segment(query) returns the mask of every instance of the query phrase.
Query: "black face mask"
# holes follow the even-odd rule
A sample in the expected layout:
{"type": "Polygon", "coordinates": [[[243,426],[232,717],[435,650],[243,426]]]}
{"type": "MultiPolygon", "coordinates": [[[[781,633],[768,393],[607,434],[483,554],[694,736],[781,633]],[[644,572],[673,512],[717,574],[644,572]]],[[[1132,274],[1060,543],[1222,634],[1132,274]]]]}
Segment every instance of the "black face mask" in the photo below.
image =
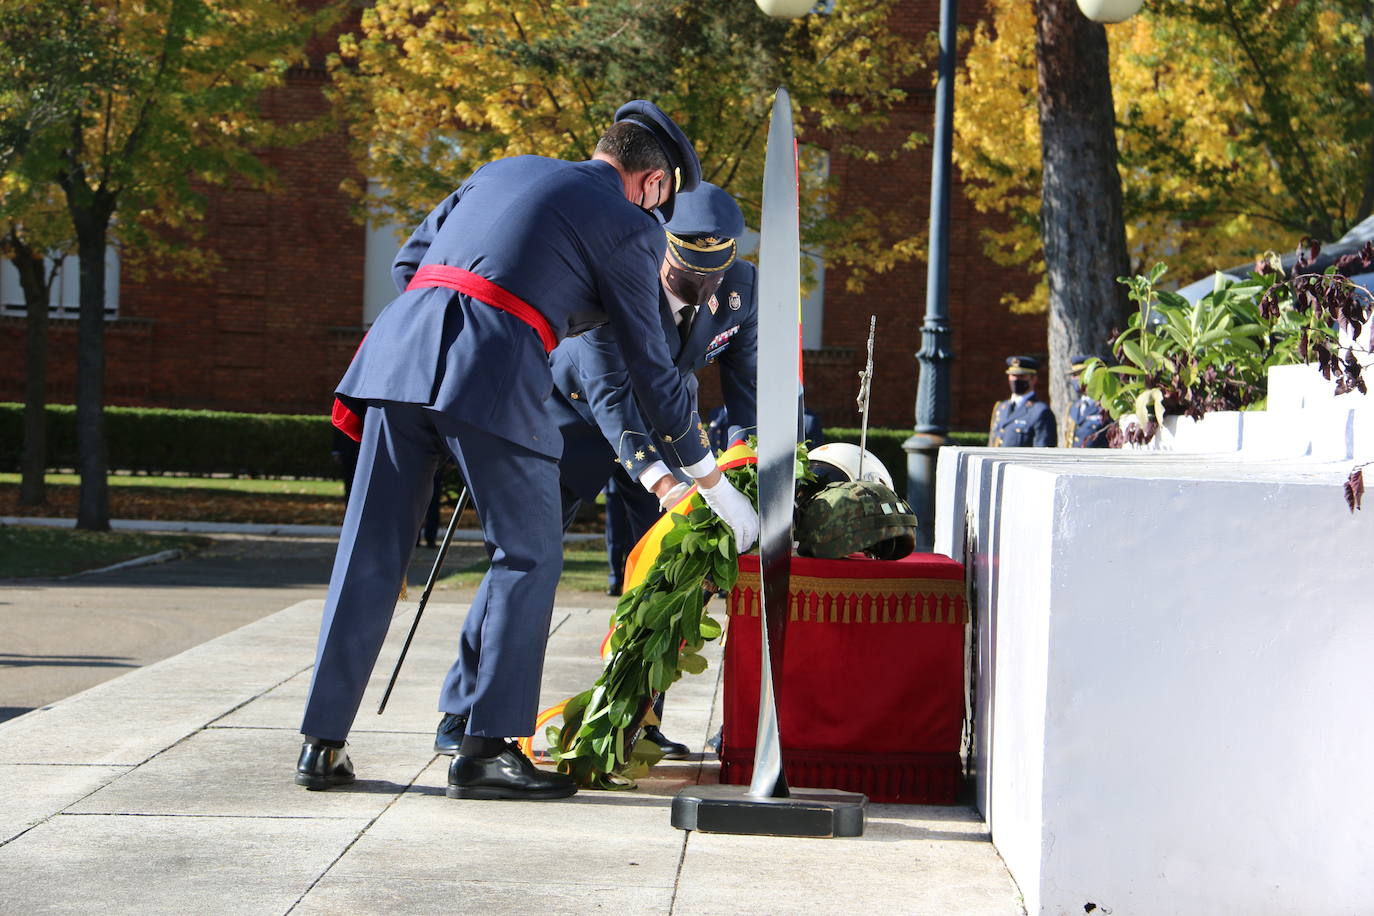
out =
{"type": "Polygon", "coordinates": [[[665,278],[665,287],[683,302],[692,306],[701,306],[706,304],[719,288],[723,280],[724,271],[706,274],[681,268],[669,263],[665,278]]]}
{"type": "Polygon", "coordinates": [[[636,202],[636,206],[645,212],[651,214],[655,211],[656,207],[645,206],[645,202],[647,201],[648,197],[647,193],[641,193],[640,201],[636,202]]]}
{"type": "Polygon", "coordinates": [[[1013,377],[1010,383],[1011,390],[1014,394],[1019,395],[1027,394],[1031,389],[1031,384],[1028,378],[1020,377],[1013,377]]]}

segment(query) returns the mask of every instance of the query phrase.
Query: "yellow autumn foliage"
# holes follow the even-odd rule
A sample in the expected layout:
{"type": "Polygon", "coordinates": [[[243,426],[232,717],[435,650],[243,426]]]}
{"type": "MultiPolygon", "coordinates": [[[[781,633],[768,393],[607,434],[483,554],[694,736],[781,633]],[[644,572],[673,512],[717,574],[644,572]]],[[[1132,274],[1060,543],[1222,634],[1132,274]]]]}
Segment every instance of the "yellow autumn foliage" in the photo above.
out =
{"type": "MultiPolygon", "coordinates": [[[[1128,248],[1134,273],[1162,259],[1171,265],[1170,276],[1183,282],[1242,263],[1264,249],[1293,247],[1303,234],[1332,242],[1368,213],[1371,201],[1363,190],[1371,174],[1371,103],[1362,77],[1364,26],[1347,5],[1294,0],[1201,0],[1191,3],[1154,2],[1129,21],[1108,28],[1128,248]]],[[[998,263],[1024,265],[1044,277],[1040,238],[1040,140],[1037,101],[1034,5],[1023,0],[988,0],[988,16],[967,35],[967,56],[956,80],[955,159],[965,179],[964,191],[979,210],[1004,215],[1004,227],[984,233],[985,252],[998,263]]],[[[1048,298],[1043,281],[1030,297],[1004,297],[1012,311],[1044,311],[1048,298]]]]}
{"type": "Polygon", "coordinates": [[[914,142],[889,151],[871,145],[891,109],[902,101],[923,56],[920,47],[886,27],[896,0],[837,0],[829,12],[786,22],[765,17],[751,0],[722,0],[708,5],[675,0],[538,0],[534,2],[430,2],[426,0],[378,0],[364,11],[357,31],[344,36],[330,65],[333,96],[352,135],[356,157],[368,186],[348,186],[371,215],[411,225],[486,160],[522,154],[587,159],[618,106],[630,98],[650,98],[679,121],[695,142],[706,178],[735,194],[752,226],[757,226],[768,112],[776,85],[788,86],[809,147],[803,149],[803,221],[806,244],[824,249],[827,262],[851,266],[856,280],[918,254],[920,244],[909,219],[894,220],[866,210],[839,212],[823,168],[824,150],[877,159],[908,153],[914,142]]]}

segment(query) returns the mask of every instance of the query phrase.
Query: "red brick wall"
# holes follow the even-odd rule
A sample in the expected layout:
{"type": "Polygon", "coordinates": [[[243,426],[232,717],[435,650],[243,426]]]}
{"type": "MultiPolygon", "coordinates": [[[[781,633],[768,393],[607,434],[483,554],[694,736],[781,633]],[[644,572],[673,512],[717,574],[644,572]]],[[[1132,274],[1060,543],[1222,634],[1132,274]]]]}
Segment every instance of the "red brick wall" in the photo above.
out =
{"type": "MultiPolygon", "coordinates": [[[[348,214],[349,201],[339,190],[340,181],[354,173],[341,132],[296,148],[271,152],[265,157],[278,174],[280,194],[241,188],[212,191],[202,245],[220,254],[223,264],[212,276],[193,282],[170,279],[156,269],[142,283],[122,274],[119,321],[107,325],[107,391],[110,404],[285,412],[323,412],[361,334],[365,232],[348,214]]],[[[870,313],[878,316],[871,422],[879,426],[912,426],[926,279],[925,263],[916,261],[869,280],[861,294],[847,291],[842,270],[826,270],[822,349],[806,356],[807,400],[829,426],[858,424],[854,402],[870,313]]],[[[989,223],[959,194],[956,174],[950,245],[950,313],[956,359],[952,368],[952,428],[985,429],[992,402],[1006,395],[1002,360],[1009,354],[1043,352],[1046,333],[1044,316],[1011,316],[998,300],[1006,290],[1026,291],[1031,281],[1023,272],[1000,268],[984,257],[979,230],[989,223]]],[[[840,207],[898,208],[913,233],[925,231],[929,215],[929,146],[893,164],[870,164],[832,155],[831,172],[839,180],[840,207]]],[[[322,68],[293,71],[286,86],[265,99],[268,112],[282,119],[300,119],[324,110],[322,68]]],[[[75,322],[54,324],[50,340],[50,400],[70,403],[74,393],[75,322]]],[[[23,398],[23,320],[0,318],[0,401],[23,398]]],[[[924,76],[911,87],[907,105],[896,113],[888,144],[912,131],[931,133],[934,96],[924,76]]],[[[894,25],[917,41],[936,28],[936,5],[911,2],[894,25]]],[[[702,404],[708,409],[720,401],[714,369],[703,372],[702,404]]],[[[977,3],[964,2],[960,21],[970,26],[982,12],[977,3]]]]}

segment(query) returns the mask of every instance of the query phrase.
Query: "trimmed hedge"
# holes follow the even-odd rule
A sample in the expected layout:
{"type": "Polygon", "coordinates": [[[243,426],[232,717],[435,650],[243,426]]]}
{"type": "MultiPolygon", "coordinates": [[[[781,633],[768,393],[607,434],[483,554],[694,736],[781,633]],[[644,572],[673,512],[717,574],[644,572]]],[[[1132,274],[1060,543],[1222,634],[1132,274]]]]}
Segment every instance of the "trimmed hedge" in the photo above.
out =
{"type": "MultiPolygon", "coordinates": [[[[330,454],[334,436],[327,416],[263,414],[210,411],[107,407],[105,411],[110,469],[115,470],[199,474],[227,473],[264,477],[336,477],[339,469],[330,454]]],[[[47,408],[48,467],[76,467],[78,463],[74,406],[50,404],[47,408]]],[[[22,404],[0,403],[0,470],[17,472],[22,451],[22,404]]],[[[867,446],[897,479],[905,476],[906,456],[901,444],[912,434],[910,429],[869,428],[867,446]]],[[[954,445],[986,445],[986,432],[953,432],[948,435],[954,445]]],[[[859,442],[858,428],[825,428],[826,441],[859,442]]]]}
{"type": "MultiPolygon", "coordinates": [[[[327,478],[338,476],[337,463],[331,458],[332,428],[326,415],[285,415],[148,408],[105,407],[105,419],[110,470],[200,474],[226,473],[264,477],[286,476],[327,478]]],[[[78,467],[75,409],[73,405],[47,405],[48,467],[78,467]]],[[[22,452],[23,404],[0,403],[0,469],[17,472],[22,452]]]]}
{"type": "MultiPolygon", "coordinates": [[[[906,478],[907,457],[902,445],[913,433],[912,429],[871,428],[867,432],[866,448],[880,460],[896,481],[906,478]]],[[[986,446],[988,437],[986,432],[955,431],[947,434],[951,445],[986,446]]],[[[858,445],[861,431],[857,428],[827,428],[823,430],[827,442],[849,442],[858,445]]]]}

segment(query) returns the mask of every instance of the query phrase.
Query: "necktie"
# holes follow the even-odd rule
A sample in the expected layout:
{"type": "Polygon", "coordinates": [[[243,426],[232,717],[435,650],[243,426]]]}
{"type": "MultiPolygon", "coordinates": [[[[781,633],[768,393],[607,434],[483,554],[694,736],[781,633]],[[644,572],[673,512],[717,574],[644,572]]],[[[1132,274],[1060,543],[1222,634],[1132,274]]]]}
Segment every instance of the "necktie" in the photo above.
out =
{"type": "Polygon", "coordinates": [[[680,341],[684,346],[690,334],[698,309],[693,307],[688,307],[678,312],[677,316],[680,341]]]}

